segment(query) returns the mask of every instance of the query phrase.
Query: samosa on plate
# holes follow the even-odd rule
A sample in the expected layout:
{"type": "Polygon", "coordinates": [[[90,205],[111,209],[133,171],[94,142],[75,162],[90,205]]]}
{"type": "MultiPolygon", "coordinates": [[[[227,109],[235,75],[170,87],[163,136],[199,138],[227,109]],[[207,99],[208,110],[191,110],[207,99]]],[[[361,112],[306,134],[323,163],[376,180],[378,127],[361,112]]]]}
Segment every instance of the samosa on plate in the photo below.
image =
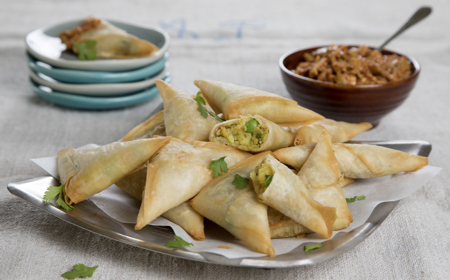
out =
{"type": "Polygon", "coordinates": [[[270,233],[267,212],[267,205],[259,202],[253,189],[249,175],[255,168],[268,154],[268,152],[263,152],[248,158],[237,164],[226,173],[210,181],[191,202],[191,206],[198,212],[205,217],[219,225],[251,247],[262,253],[270,256],[274,256],[275,252],[271,244],[270,233]],[[235,181],[238,177],[247,184],[237,187],[235,181]]]}
{"type": "Polygon", "coordinates": [[[312,195],[304,183],[294,172],[270,155],[268,155],[263,161],[259,163],[250,175],[254,188],[259,200],[282,213],[312,231],[326,238],[331,238],[333,230],[333,225],[336,219],[336,208],[324,206],[314,200],[312,195]]]}
{"type": "MultiPolygon", "coordinates": [[[[345,178],[361,179],[386,176],[402,172],[415,172],[428,164],[428,159],[424,157],[377,145],[363,144],[346,144],[333,144],[332,148],[336,156],[340,170],[345,178]]],[[[316,144],[305,144],[305,145],[283,148],[274,152],[274,156],[282,162],[298,170],[303,166],[316,144]]]]}
{"type": "Polygon", "coordinates": [[[247,153],[218,143],[195,141],[193,145],[181,141],[177,139],[168,144],[155,155],[148,163],[147,176],[141,205],[135,228],[140,229],[165,212],[179,205],[195,196],[208,182],[214,178],[210,165],[215,160],[222,158],[229,168],[230,167],[251,155],[247,153]]]}
{"type": "Polygon", "coordinates": [[[77,44],[81,44],[88,41],[94,41],[95,43],[96,56],[100,58],[114,58],[123,59],[138,58],[152,55],[160,49],[150,42],[129,34],[124,30],[104,20],[92,17],[90,17],[83,22],[72,29],[63,31],[59,35],[67,50],[71,50],[77,54],[81,51],[77,48],[77,44]]]}
{"type": "Polygon", "coordinates": [[[178,225],[191,235],[197,240],[205,240],[204,225],[203,216],[201,215],[192,208],[190,204],[190,201],[186,201],[178,206],[171,209],[162,214],[161,216],[178,225]]]}
{"type": "Polygon", "coordinates": [[[77,203],[83,201],[107,188],[130,173],[137,170],[147,162],[153,154],[170,142],[170,138],[163,137],[161,138],[143,139],[125,142],[117,142],[106,145],[88,149],[80,149],[76,150],[72,148],[65,149],[58,152],[57,162],[60,181],[64,186],[65,200],[67,204],[77,203]]]}
{"type": "Polygon", "coordinates": [[[294,140],[292,135],[277,124],[258,115],[250,115],[246,116],[241,116],[240,118],[230,120],[220,123],[213,127],[210,134],[209,139],[211,142],[215,142],[225,144],[241,150],[253,152],[259,152],[277,149],[290,146],[294,140]]]}
{"type": "MultiPolygon", "coordinates": [[[[188,233],[198,240],[204,240],[205,236],[204,229],[203,217],[189,206],[189,202],[185,202],[161,214],[161,216],[176,224],[182,228],[188,233]]],[[[142,202],[146,182],[148,165],[146,165],[137,171],[132,173],[115,183],[120,188],[142,202]]]]}
{"type": "Polygon", "coordinates": [[[311,143],[317,143],[321,138],[322,131],[326,131],[332,138],[332,143],[339,143],[346,142],[373,127],[371,123],[366,122],[358,123],[350,123],[341,121],[337,121],[329,119],[325,119],[314,123],[303,126],[296,130],[295,135],[294,145],[301,145],[311,143]]]}
{"type": "Polygon", "coordinates": [[[336,230],[342,229],[348,227],[353,220],[352,215],[349,209],[344,195],[341,188],[343,176],[341,174],[336,157],[332,149],[331,136],[327,133],[323,131],[322,137],[317,144],[306,162],[297,175],[303,180],[315,200],[323,205],[336,208],[336,219],[334,223],[333,229],[336,230]]]}
{"type": "Polygon", "coordinates": [[[268,217],[271,239],[284,238],[293,237],[295,236],[300,237],[307,233],[311,233],[313,232],[306,227],[298,223],[293,220],[272,207],[268,207],[268,217]]]}
{"type": "Polygon", "coordinates": [[[226,120],[235,119],[247,115],[259,115],[282,126],[297,126],[312,123],[324,119],[321,115],[298,105],[296,101],[271,93],[248,87],[218,81],[204,80],[197,80],[193,82],[198,87],[213,109],[217,112],[222,112],[226,120]]]}
{"type": "MultiPolygon", "coordinates": [[[[306,187],[314,200],[323,205],[336,209],[336,218],[332,226],[333,231],[348,227],[353,220],[344,195],[341,189],[342,185],[347,183],[342,176],[339,169],[336,158],[331,148],[331,136],[324,132],[321,139],[314,148],[303,167],[297,175],[306,187]]],[[[290,237],[305,233],[312,232],[300,224],[279,212],[273,210],[269,212],[269,218],[272,238],[290,237]]]]}
{"type": "MultiPolygon", "coordinates": [[[[158,79],[155,83],[159,91],[164,103],[164,119],[166,134],[192,144],[194,140],[204,141],[208,141],[210,131],[220,121],[207,113],[205,119],[199,110],[199,103],[194,98],[171,85],[158,79]]],[[[212,110],[207,103],[204,107],[209,110],[212,110]]]]}

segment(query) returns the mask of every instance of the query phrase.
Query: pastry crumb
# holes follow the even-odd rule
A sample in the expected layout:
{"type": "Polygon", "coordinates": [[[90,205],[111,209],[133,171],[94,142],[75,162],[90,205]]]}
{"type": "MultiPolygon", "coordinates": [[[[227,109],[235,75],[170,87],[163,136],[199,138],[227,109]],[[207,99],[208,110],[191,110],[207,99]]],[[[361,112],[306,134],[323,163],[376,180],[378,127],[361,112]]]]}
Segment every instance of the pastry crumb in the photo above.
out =
{"type": "Polygon", "coordinates": [[[227,249],[232,249],[235,248],[231,246],[219,245],[218,248],[227,249]]]}

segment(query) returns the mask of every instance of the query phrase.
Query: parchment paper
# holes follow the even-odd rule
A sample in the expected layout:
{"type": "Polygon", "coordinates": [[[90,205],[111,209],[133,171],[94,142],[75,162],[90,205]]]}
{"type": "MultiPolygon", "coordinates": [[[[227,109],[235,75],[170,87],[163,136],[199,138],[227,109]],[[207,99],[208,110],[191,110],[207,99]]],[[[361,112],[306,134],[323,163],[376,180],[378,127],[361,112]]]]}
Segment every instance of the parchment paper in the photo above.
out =
{"type": "MultiPolygon", "coordinates": [[[[367,199],[348,203],[349,208],[353,216],[353,223],[347,228],[334,232],[332,239],[338,232],[348,232],[364,224],[378,204],[385,202],[401,200],[417,190],[438,174],[441,168],[437,167],[427,166],[415,172],[398,174],[379,178],[361,179],[343,188],[344,195],[348,198],[356,196],[365,195],[367,199]]],[[[258,257],[266,255],[257,252],[241,241],[233,238],[211,235],[206,231],[206,237],[204,241],[197,241],[177,225],[164,218],[160,217],[149,224],[156,226],[170,226],[176,234],[194,245],[185,247],[188,251],[199,252],[209,252],[222,255],[228,258],[258,257]],[[217,246],[229,246],[233,249],[224,249],[217,246]]],[[[112,186],[100,193],[93,196],[89,199],[109,216],[123,223],[135,223],[139,208],[140,202],[113,184],[112,186]]],[[[277,255],[285,254],[304,243],[311,242],[319,243],[328,240],[316,234],[308,234],[303,238],[296,238],[272,239],[272,245],[277,255]]],[[[56,157],[48,157],[31,160],[55,178],[58,178],[56,157]]],[[[89,148],[98,146],[93,143],[80,148],[89,148]]]]}

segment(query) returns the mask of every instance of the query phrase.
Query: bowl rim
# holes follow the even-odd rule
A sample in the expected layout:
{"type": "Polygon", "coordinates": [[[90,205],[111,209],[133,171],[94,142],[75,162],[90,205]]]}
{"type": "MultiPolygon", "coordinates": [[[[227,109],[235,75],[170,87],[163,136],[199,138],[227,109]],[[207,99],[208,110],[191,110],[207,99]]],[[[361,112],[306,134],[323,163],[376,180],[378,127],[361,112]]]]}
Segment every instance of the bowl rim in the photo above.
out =
{"type": "MultiPolygon", "coordinates": [[[[280,57],[279,62],[279,66],[283,73],[287,74],[289,77],[317,86],[329,88],[334,88],[350,90],[353,89],[357,90],[366,89],[374,89],[394,87],[399,85],[408,83],[416,79],[422,69],[418,61],[412,57],[398,52],[387,49],[383,49],[382,52],[386,52],[390,54],[396,54],[407,58],[409,62],[413,65],[414,69],[413,73],[408,77],[404,79],[397,81],[390,82],[383,84],[361,85],[345,85],[328,82],[319,81],[314,79],[297,74],[287,68],[284,63],[287,58],[299,52],[304,51],[313,51],[322,48],[331,46],[329,45],[321,45],[319,46],[303,48],[297,48],[287,52],[280,57]]],[[[346,45],[352,47],[358,47],[363,45],[346,45]]],[[[367,46],[372,49],[376,49],[375,47],[367,46]]]]}

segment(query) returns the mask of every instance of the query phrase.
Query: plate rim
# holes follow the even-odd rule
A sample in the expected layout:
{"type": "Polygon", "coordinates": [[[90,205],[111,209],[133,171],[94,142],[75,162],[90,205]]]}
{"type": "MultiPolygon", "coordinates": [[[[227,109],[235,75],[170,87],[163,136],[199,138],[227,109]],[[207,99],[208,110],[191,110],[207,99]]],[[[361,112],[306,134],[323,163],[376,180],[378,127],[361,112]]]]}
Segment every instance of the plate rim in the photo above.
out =
{"type": "Polygon", "coordinates": [[[40,72],[56,80],[67,83],[82,84],[95,84],[118,83],[129,82],[136,81],[160,72],[168,63],[169,55],[167,51],[162,58],[149,65],[140,68],[122,72],[89,71],[61,68],[55,67],[43,61],[38,60],[37,58],[33,57],[31,53],[26,52],[27,64],[36,72],[40,72]],[[48,65],[53,68],[48,68],[38,65],[38,61],[48,65]]]}
{"type": "MultiPolygon", "coordinates": [[[[52,91],[54,92],[47,92],[39,89],[35,82],[29,78],[29,83],[32,90],[34,92],[40,97],[50,102],[67,108],[91,110],[101,110],[116,109],[131,106],[148,100],[156,96],[159,92],[155,85],[143,91],[137,93],[119,96],[107,97],[81,95],[52,91]],[[68,101],[72,102],[69,106],[67,103],[68,101]]],[[[170,72],[163,80],[170,83],[171,79],[170,72]]]]}
{"type": "MultiPolygon", "coordinates": [[[[100,60],[82,61],[62,59],[54,59],[46,56],[33,49],[32,44],[29,43],[31,37],[32,37],[39,33],[44,33],[49,30],[65,25],[75,25],[80,23],[87,18],[83,18],[81,19],[75,19],[50,25],[49,26],[36,29],[28,33],[25,37],[25,41],[26,49],[35,57],[45,62],[57,67],[72,69],[83,70],[106,71],[112,72],[117,71],[125,71],[139,68],[152,63],[161,58],[168,49],[170,44],[170,38],[167,32],[160,28],[159,27],[147,26],[109,19],[103,19],[114,25],[130,26],[158,32],[164,37],[164,45],[153,55],[141,58],[125,59],[108,59],[100,60]]],[[[133,33],[128,33],[133,35],[133,33]]]]}
{"type": "Polygon", "coordinates": [[[156,80],[165,78],[168,74],[167,68],[162,68],[164,69],[153,76],[143,80],[139,81],[124,83],[87,84],[71,84],[57,81],[57,82],[48,81],[41,77],[33,70],[29,67],[30,78],[37,84],[51,88],[53,91],[57,92],[80,95],[87,96],[94,96],[98,97],[105,96],[122,96],[142,91],[154,85],[156,80]]]}
{"type": "MultiPolygon", "coordinates": [[[[183,249],[174,250],[157,244],[150,243],[135,237],[129,236],[93,225],[86,221],[74,218],[67,213],[52,205],[45,204],[41,199],[30,199],[28,194],[20,191],[17,185],[32,182],[44,178],[50,178],[56,181],[52,176],[45,176],[32,179],[16,183],[9,183],[7,187],[11,194],[15,195],[27,201],[53,215],[73,225],[116,241],[140,248],[172,256],[190,260],[222,265],[242,267],[269,268],[286,268],[317,264],[326,261],[351,250],[364,240],[377,229],[390,214],[393,210],[400,200],[380,203],[374,210],[368,219],[363,225],[348,232],[341,232],[331,239],[323,242],[324,246],[322,250],[307,253],[308,258],[304,259],[296,259],[288,261],[284,260],[276,260],[303,252],[302,245],[287,253],[272,258],[267,256],[254,258],[247,258],[229,259],[223,256],[211,253],[193,252],[183,249]],[[334,249],[334,243],[340,238],[343,243],[334,249]],[[325,248],[332,249],[331,251],[324,251],[325,248]]],[[[431,143],[423,140],[396,140],[392,141],[351,141],[351,143],[364,143],[375,144],[384,146],[392,144],[394,145],[411,144],[420,146],[417,155],[426,156],[430,154],[432,147],[431,143]]],[[[104,214],[116,223],[123,224],[115,220],[104,214]]],[[[86,200],[86,204],[90,203],[96,207],[90,200],[86,200]]]]}

